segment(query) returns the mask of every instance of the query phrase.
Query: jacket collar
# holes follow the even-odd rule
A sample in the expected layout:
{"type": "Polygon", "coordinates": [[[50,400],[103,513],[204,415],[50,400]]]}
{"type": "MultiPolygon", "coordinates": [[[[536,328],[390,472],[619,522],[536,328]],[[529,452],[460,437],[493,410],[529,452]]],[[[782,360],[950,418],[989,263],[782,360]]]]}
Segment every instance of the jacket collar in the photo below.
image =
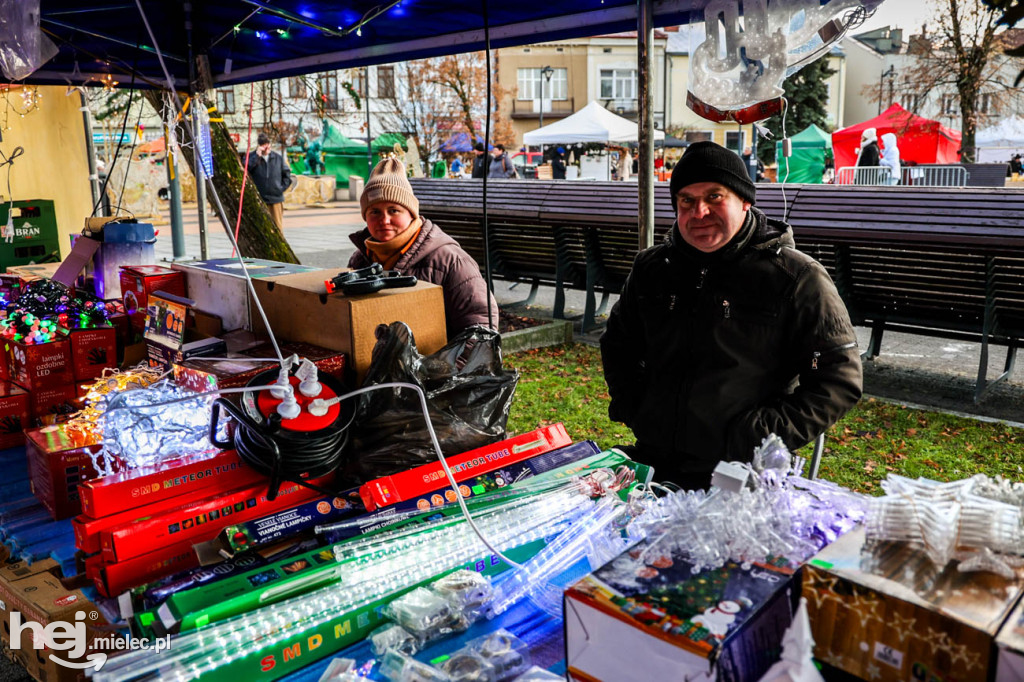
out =
{"type": "Polygon", "coordinates": [[[707,253],[697,250],[684,241],[678,229],[678,222],[673,223],[668,240],[673,250],[692,260],[705,264],[734,260],[750,249],[776,249],[784,247],[795,247],[792,230],[789,225],[781,221],[770,219],[760,210],[752,206],[742,227],[730,242],[715,252],[707,253]]]}

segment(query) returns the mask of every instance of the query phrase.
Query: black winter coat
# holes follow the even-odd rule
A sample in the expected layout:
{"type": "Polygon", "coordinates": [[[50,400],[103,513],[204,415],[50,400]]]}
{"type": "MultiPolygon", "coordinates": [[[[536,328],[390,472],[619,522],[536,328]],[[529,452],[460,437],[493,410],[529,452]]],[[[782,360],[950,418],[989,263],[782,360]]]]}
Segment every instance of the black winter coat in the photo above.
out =
{"type": "MultiPolygon", "coordinates": [[[[475,325],[490,327],[489,319],[493,318],[494,326],[498,321],[498,305],[489,293],[477,263],[458,243],[427,218],[423,218],[423,224],[419,234],[407,252],[401,256],[395,266],[396,270],[442,287],[448,338],[452,338],[467,327],[475,325]],[[491,306],[490,316],[488,310],[488,302],[491,306]]],[[[368,266],[373,262],[365,246],[366,241],[370,235],[367,228],[349,236],[358,249],[350,258],[349,267],[354,269],[368,266]]]]}
{"type": "Polygon", "coordinates": [[[248,159],[248,172],[265,203],[269,204],[284,203],[284,193],[291,184],[291,172],[282,155],[272,150],[265,161],[257,152],[250,153],[248,159]]]}
{"type": "Polygon", "coordinates": [[[713,254],[704,254],[686,244],[674,225],[668,241],[638,254],[619,300],[613,308],[601,344],[605,375],[611,397],[609,416],[631,427],[641,451],[664,480],[710,473],[720,460],[750,461],[753,450],[770,432],[779,435],[791,449],[802,446],[826,430],[858,401],[861,394],[862,372],[855,333],[844,304],[823,266],[795,249],[791,228],[752,207],[745,225],[729,244],[713,254]]]}
{"type": "Polygon", "coordinates": [[[870,142],[863,147],[856,165],[859,167],[874,167],[880,165],[880,154],[877,142],[870,142]]]}

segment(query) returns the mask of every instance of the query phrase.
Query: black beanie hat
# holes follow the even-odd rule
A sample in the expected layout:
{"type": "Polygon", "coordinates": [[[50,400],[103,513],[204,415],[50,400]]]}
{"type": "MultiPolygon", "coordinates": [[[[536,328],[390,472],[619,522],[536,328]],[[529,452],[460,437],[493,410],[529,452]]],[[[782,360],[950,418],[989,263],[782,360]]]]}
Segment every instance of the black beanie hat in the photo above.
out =
{"type": "Polygon", "coordinates": [[[701,182],[713,182],[721,184],[734,192],[743,200],[753,204],[756,197],[756,189],[742,160],[736,153],[711,141],[701,141],[690,145],[672,171],[670,182],[670,191],[674,210],[677,205],[676,195],[684,186],[701,182]]]}

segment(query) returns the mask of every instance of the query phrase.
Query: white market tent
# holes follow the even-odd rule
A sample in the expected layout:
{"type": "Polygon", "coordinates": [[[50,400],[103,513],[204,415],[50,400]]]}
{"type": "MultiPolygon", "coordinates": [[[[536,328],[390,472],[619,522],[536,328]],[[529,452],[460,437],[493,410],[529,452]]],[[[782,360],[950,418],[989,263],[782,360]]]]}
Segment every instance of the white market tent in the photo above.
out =
{"type": "MultiPolygon", "coordinates": [[[[604,143],[633,142],[638,141],[638,124],[606,109],[595,101],[591,101],[586,107],[563,119],[551,124],[524,134],[523,140],[525,145],[559,144],[568,144],[592,142],[604,143]]],[[[664,131],[654,129],[653,136],[655,140],[664,140],[664,131]]]]}
{"type": "Polygon", "coordinates": [[[1024,119],[1017,117],[1012,117],[1001,121],[997,124],[978,131],[975,138],[975,145],[977,149],[977,162],[1007,162],[1015,154],[1024,152],[1024,119]]]}

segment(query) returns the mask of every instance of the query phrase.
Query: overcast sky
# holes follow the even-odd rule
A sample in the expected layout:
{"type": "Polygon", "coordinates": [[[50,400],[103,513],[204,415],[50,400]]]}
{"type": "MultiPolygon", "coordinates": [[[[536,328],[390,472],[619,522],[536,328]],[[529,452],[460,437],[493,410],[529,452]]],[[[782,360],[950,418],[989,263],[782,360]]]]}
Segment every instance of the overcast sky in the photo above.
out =
{"type": "Polygon", "coordinates": [[[922,24],[930,19],[937,10],[934,5],[935,0],[884,0],[873,16],[859,28],[855,29],[853,33],[859,33],[887,26],[891,26],[904,29],[904,39],[908,38],[910,33],[919,33],[922,24]]]}

